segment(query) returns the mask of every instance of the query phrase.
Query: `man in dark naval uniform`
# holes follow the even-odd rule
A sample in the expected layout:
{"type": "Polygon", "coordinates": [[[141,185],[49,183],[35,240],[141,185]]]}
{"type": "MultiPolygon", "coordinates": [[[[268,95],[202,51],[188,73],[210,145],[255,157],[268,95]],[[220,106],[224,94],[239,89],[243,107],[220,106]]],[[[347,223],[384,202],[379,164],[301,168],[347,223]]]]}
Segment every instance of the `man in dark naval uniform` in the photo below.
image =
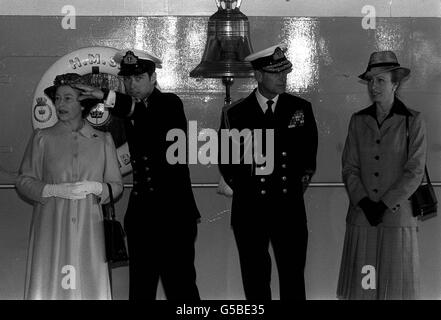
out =
{"type": "Polygon", "coordinates": [[[133,170],[133,187],[124,221],[128,239],[130,282],[129,295],[131,299],[142,299],[155,300],[158,282],[160,277],[168,300],[200,300],[199,293],[196,284],[196,273],[194,265],[197,225],[200,215],[193,195],[189,171],[187,164],[170,164],[166,157],[168,147],[174,142],[166,140],[167,132],[172,129],[180,129],[187,133],[187,122],[182,102],[178,96],[172,93],[162,93],[156,86],[156,75],[155,68],[162,62],[152,55],[134,50],[121,52],[114,57],[115,61],[120,63],[120,75],[124,77],[124,83],[127,94],[90,87],[80,86],[83,98],[92,97],[102,99],[113,115],[126,119],[126,131],[133,170]]]}
{"type": "MultiPolygon", "coordinates": [[[[250,150],[250,144],[245,143],[246,138],[238,141],[230,134],[230,148],[235,147],[234,143],[241,145],[241,164],[229,164],[219,159],[219,167],[223,178],[233,191],[231,223],[238,248],[243,284],[246,298],[250,300],[271,300],[271,260],[269,252],[269,245],[271,241],[278,269],[281,299],[305,299],[304,269],[305,265],[308,233],[303,194],[316,168],[317,136],[317,128],[311,105],[308,101],[284,92],[286,88],[287,75],[292,69],[292,64],[285,56],[286,46],[280,44],[250,55],[244,59],[250,61],[253,67],[258,86],[249,96],[223,110],[220,129],[236,129],[240,132],[249,129],[257,139],[255,129],[274,129],[274,150],[263,143],[263,155],[274,158],[272,171],[263,173],[266,169],[254,152],[252,164],[245,162],[244,150],[250,150]]],[[[251,150],[257,151],[256,140],[251,150]]]]}

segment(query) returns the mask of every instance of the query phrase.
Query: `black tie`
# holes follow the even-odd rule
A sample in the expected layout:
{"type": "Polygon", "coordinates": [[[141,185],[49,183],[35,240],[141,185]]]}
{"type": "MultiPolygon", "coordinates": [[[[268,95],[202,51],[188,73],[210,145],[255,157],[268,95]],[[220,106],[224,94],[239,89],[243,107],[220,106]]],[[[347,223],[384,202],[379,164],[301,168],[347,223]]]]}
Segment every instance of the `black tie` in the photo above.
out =
{"type": "Polygon", "coordinates": [[[266,112],[265,110],[266,127],[269,128],[273,128],[274,124],[273,125],[274,118],[274,114],[272,108],[273,103],[274,105],[274,101],[270,100],[269,100],[266,102],[268,106],[266,112]]]}

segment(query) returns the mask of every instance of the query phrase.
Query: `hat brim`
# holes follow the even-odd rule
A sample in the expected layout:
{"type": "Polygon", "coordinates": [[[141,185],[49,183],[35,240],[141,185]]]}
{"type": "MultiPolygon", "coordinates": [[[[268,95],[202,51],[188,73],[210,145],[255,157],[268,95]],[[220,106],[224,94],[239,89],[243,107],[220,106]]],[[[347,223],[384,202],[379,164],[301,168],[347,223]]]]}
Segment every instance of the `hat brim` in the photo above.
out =
{"type": "Polygon", "coordinates": [[[53,85],[49,87],[45,89],[44,88],[44,92],[51,100],[53,102],[55,97],[56,91],[58,86],[53,85]]]}
{"type": "Polygon", "coordinates": [[[134,76],[143,74],[144,73],[148,73],[148,70],[132,69],[123,69],[118,72],[118,76],[130,76],[134,75],[134,76]]]}
{"type": "Polygon", "coordinates": [[[122,63],[120,66],[120,70],[118,74],[118,75],[123,76],[139,75],[144,73],[148,73],[151,74],[155,72],[156,66],[154,62],[149,60],[142,60],[140,58],[136,64],[126,64],[122,63]]]}
{"type": "Polygon", "coordinates": [[[45,89],[44,88],[44,92],[51,100],[53,104],[55,100],[56,91],[58,87],[64,86],[68,86],[76,90],[78,90],[78,89],[73,87],[73,84],[63,84],[59,85],[53,85],[45,89]]]}
{"type": "Polygon", "coordinates": [[[292,70],[292,63],[288,60],[287,59],[279,63],[262,67],[261,70],[270,73],[290,73],[292,70]]]}
{"type": "Polygon", "coordinates": [[[373,76],[384,73],[392,71],[397,70],[400,78],[400,80],[406,77],[410,74],[410,69],[404,67],[398,66],[392,66],[388,67],[377,67],[365,72],[357,77],[363,80],[368,80],[373,76]]]}

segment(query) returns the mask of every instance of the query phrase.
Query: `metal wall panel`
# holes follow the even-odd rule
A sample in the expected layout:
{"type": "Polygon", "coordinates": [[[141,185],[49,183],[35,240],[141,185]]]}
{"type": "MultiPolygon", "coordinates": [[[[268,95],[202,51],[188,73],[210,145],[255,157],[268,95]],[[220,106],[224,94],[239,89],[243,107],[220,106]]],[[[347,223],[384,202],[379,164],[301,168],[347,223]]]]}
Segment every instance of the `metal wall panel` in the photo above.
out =
{"type": "MultiPolygon", "coordinates": [[[[294,70],[289,76],[288,90],[312,101],[319,132],[318,168],[313,183],[341,183],[341,155],[350,115],[369,103],[366,86],[356,77],[365,70],[370,53],[376,49],[394,49],[402,65],[412,68],[411,78],[402,86],[401,96],[409,106],[423,112],[429,135],[428,165],[433,181],[441,181],[440,165],[441,139],[440,125],[441,81],[441,57],[440,20],[436,18],[378,18],[376,29],[366,30],[361,27],[361,18],[327,17],[249,17],[251,28],[251,41],[255,51],[279,42],[286,42],[289,47],[288,54],[294,65],[294,70]]],[[[224,88],[218,79],[192,79],[187,75],[200,61],[205,46],[207,17],[164,16],[146,17],[78,17],[76,30],[63,30],[60,17],[34,16],[0,16],[0,184],[13,184],[13,174],[18,168],[28,139],[32,131],[31,116],[33,93],[44,72],[63,55],[81,48],[94,46],[133,47],[150,51],[162,58],[164,63],[157,76],[163,91],[173,91],[182,97],[188,120],[198,120],[198,134],[203,134],[203,128],[217,129],[224,96],[224,88]]],[[[214,189],[195,188],[194,190],[202,216],[196,248],[196,263],[201,294],[204,299],[243,299],[237,252],[229,223],[230,200],[216,194],[214,189]]],[[[342,250],[348,199],[343,187],[313,187],[305,195],[310,233],[306,271],[307,295],[309,299],[334,299],[342,250]]],[[[25,256],[31,212],[31,207],[19,199],[14,190],[0,189],[0,298],[22,298],[25,256]]],[[[441,217],[420,224],[420,235],[423,298],[439,299],[441,290],[441,217]]],[[[193,183],[217,183],[219,176],[216,165],[190,165],[193,183]]],[[[246,96],[255,85],[252,79],[236,79],[232,89],[233,100],[246,96]]],[[[127,297],[127,269],[121,268],[115,274],[116,297],[123,300],[127,297]]],[[[118,213],[121,219],[127,204],[128,189],[118,204],[118,213]]],[[[278,297],[277,271],[274,265],[273,284],[274,297],[278,297]]],[[[127,183],[131,182],[131,175],[124,178],[127,183]]],[[[161,290],[157,297],[164,298],[161,290]]]]}

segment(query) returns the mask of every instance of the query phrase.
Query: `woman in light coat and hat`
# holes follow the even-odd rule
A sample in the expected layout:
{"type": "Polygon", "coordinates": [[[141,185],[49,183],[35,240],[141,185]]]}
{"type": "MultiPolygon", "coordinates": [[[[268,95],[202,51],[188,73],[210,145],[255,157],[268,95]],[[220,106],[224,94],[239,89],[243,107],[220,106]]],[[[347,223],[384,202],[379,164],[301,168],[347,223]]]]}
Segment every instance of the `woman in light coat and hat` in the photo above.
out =
{"type": "Polygon", "coordinates": [[[80,91],[74,86],[85,82],[80,75],[73,73],[57,75],[53,85],[45,89],[45,93],[54,102],[58,121],[53,127],[35,130],[29,142],[22,161],[16,186],[19,193],[32,202],[34,207],[30,231],[25,284],[25,299],[61,300],[82,299],[111,299],[110,281],[105,256],[104,230],[101,204],[109,201],[109,190],[106,183],[111,185],[114,197],[118,196],[123,190],[123,185],[115,148],[111,135],[94,129],[84,120],[98,100],[77,101],[80,91]]]}
{"type": "Polygon", "coordinates": [[[426,157],[426,132],[424,120],[419,112],[406,107],[396,94],[402,80],[409,75],[410,70],[400,66],[393,51],[372,52],[366,72],[358,76],[367,82],[369,94],[373,102],[372,105],[352,115],[342,157],[342,175],[350,202],[346,222],[346,231],[340,269],[337,293],[339,299],[417,299],[419,295],[419,261],[416,218],[413,217],[409,199],[421,183],[423,177],[426,157]],[[409,144],[406,136],[409,132],[409,144]]]}

